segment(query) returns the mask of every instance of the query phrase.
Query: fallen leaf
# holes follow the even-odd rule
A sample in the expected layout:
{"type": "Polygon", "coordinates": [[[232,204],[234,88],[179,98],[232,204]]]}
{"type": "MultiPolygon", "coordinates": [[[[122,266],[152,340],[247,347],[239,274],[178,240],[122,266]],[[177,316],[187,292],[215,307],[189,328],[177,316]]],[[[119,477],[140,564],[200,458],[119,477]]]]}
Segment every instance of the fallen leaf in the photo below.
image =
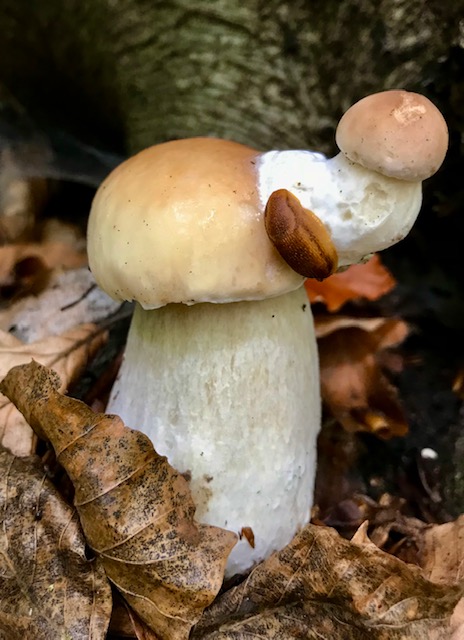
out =
{"type": "Polygon", "coordinates": [[[87,561],[85,554],[85,541],[75,511],[65,503],[45,474],[37,459],[20,459],[0,448],[0,638],[7,640],[47,640],[65,638],[76,640],[103,640],[106,636],[112,608],[111,588],[99,561],[87,561]]]}
{"type": "Polygon", "coordinates": [[[362,298],[369,300],[376,300],[393,289],[396,283],[392,275],[382,264],[378,255],[374,255],[368,262],[351,266],[343,272],[337,273],[320,282],[313,279],[306,280],[305,287],[311,303],[318,302],[324,303],[328,311],[334,312],[340,309],[346,302],[362,298]]]}
{"type": "MultiPolygon", "coordinates": [[[[464,514],[455,521],[429,527],[424,533],[420,550],[420,564],[429,580],[440,585],[464,585],[464,514]]],[[[451,640],[461,640],[464,636],[464,597],[456,607],[451,623],[453,633],[451,640]]]]}
{"type": "Polygon", "coordinates": [[[464,368],[461,367],[457,372],[453,381],[452,387],[452,391],[462,400],[464,400],[464,368]]]}
{"type": "MultiPolygon", "coordinates": [[[[24,344],[7,332],[0,331],[0,380],[4,377],[11,368],[20,364],[27,363],[34,359],[45,365],[52,367],[60,376],[62,381],[61,390],[66,389],[71,382],[76,379],[88,361],[100,347],[106,338],[105,332],[101,331],[94,324],[85,324],[68,331],[60,335],[47,338],[28,345],[24,344]]],[[[31,455],[35,448],[35,438],[32,430],[21,414],[7,398],[0,394],[0,444],[16,455],[23,456],[31,455]]]]}
{"type": "Polygon", "coordinates": [[[159,640],[159,637],[141,620],[116,591],[113,601],[113,607],[108,634],[110,638],[116,637],[119,638],[129,638],[137,640],[159,640]]]}
{"type": "Polygon", "coordinates": [[[424,577],[418,567],[408,565],[380,550],[368,540],[359,536],[350,542],[343,539],[332,529],[308,524],[284,550],[274,554],[255,569],[243,583],[220,596],[205,613],[194,630],[192,638],[196,640],[244,640],[250,638],[289,640],[296,638],[328,638],[336,640],[449,640],[449,622],[452,611],[462,592],[461,588],[433,584],[424,577]]]}
{"type": "Polygon", "coordinates": [[[464,514],[455,521],[429,527],[424,534],[420,557],[420,563],[426,576],[433,582],[439,584],[458,584],[464,582],[464,514]]]}
{"type": "Polygon", "coordinates": [[[330,316],[328,315],[317,315],[315,318],[315,329],[317,338],[324,338],[335,332],[343,329],[356,328],[363,330],[374,335],[376,344],[379,349],[384,349],[401,344],[407,336],[409,332],[408,325],[403,321],[397,318],[371,317],[355,317],[339,315],[330,316]]]}
{"type": "Polygon", "coordinates": [[[381,495],[378,502],[365,494],[354,493],[348,497],[333,505],[323,513],[316,511],[317,523],[322,524],[336,528],[344,537],[351,537],[364,522],[369,521],[369,539],[378,547],[400,558],[405,561],[417,564],[418,550],[424,531],[430,526],[426,523],[413,517],[403,515],[402,510],[405,505],[405,500],[387,493],[381,495]]]}
{"type": "Polygon", "coordinates": [[[87,265],[87,259],[84,246],[76,248],[71,244],[64,242],[45,242],[40,244],[23,244],[7,245],[0,247],[0,285],[10,284],[13,277],[15,265],[22,260],[30,258],[37,258],[41,260],[47,269],[54,269],[58,268],[69,269],[78,268],[87,265]]]}
{"type": "Polygon", "coordinates": [[[29,256],[18,260],[14,265],[9,283],[0,285],[0,297],[3,301],[7,300],[10,302],[20,299],[25,296],[34,296],[40,294],[48,286],[51,270],[47,267],[42,259],[36,256],[29,256]]]}
{"type": "Polygon", "coordinates": [[[80,268],[51,274],[47,288],[39,295],[29,296],[21,299],[0,311],[0,329],[10,332],[21,340],[28,343],[43,339],[50,336],[60,334],[80,324],[91,322],[97,322],[111,315],[120,307],[121,303],[113,300],[97,287],[96,283],[90,271],[86,268],[80,268]]]}
{"type": "Polygon", "coordinates": [[[397,391],[382,372],[378,362],[378,352],[388,347],[396,345],[404,339],[408,332],[406,323],[397,319],[372,319],[363,320],[341,317],[325,319],[316,319],[317,331],[320,337],[318,341],[320,362],[321,388],[322,398],[331,415],[349,432],[366,431],[383,438],[405,435],[408,428],[405,416],[399,403],[397,391]]]}
{"type": "Polygon", "coordinates": [[[75,487],[75,504],[87,541],[101,561],[110,579],[141,618],[164,640],[182,640],[188,638],[192,626],[215,597],[222,584],[227,558],[236,541],[236,534],[209,525],[197,524],[194,519],[195,508],[186,479],[169,465],[165,457],[158,456],[146,435],[125,426],[117,416],[93,413],[84,403],[62,396],[57,390],[62,387],[57,374],[35,362],[12,369],[0,385],[0,390],[13,401],[40,437],[51,441],[58,460],[67,472],[75,487]]]}

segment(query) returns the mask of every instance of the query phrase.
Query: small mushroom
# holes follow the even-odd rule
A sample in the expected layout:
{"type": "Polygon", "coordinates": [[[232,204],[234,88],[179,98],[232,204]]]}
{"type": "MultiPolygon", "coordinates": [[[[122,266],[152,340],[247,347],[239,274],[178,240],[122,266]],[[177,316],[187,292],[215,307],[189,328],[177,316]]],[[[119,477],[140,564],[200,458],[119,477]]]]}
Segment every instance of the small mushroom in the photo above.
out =
{"type": "MultiPolygon", "coordinates": [[[[435,173],[443,162],[448,144],[448,132],[444,118],[432,102],[421,95],[401,90],[393,90],[367,96],[351,107],[340,120],[336,134],[336,140],[341,152],[332,159],[307,151],[272,151],[262,155],[260,169],[260,191],[264,201],[274,198],[274,192],[285,189],[298,199],[302,210],[310,211],[327,229],[338,255],[338,265],[342,267],[359,262],[368,254],[382,250],[404,238],[411,228],[420,210],[422,199],[421,182],[435,173]]],[[[295,237],[306,233],[288,224],[289,214],[282,208],[269,207],[265,226],[279,229],[282,236],[292,231],[295,237]]],[[[292,265],[291,243],[287,242],[279,248],[279,239],[274,235],[271,239],[287,263],[292,265]]],[[[306,259],[300,254],[297,271],[309,276],[313,257],[309,252],[306,259]]]]}
{"type": "Polygon", "coordinates": [[[344,155],[328,161],[320,154],[298,151],[260,153],[246,146],[222,140],[196,138],[165,143],[146,149],[116,168],[100,187],[93,202],[88,229],[89,263],[99,285],[115,299],[137,301],[121,369],[107,409],[121,416],[128,425],[149,435],[159,453],[166,455],[173,466],[189,477],[199,520],[239,532],[253,531],[253,545],[244,534],[231,553],[226,574],[242,572],[289,542],[298,529],[309,521],[316,464],[316,441],[320,426],[320,397],[317,349],[311,312],[302,286],[304,279],[280,255],[266,233],[263,212],[289,207],[295,223],[309,215],[305,228],[311,238],[308,243],[313,273],[320,278],[339,264],[348,264],[404,235],[412,220],[405,221],[405,212],[414,207],[414,217],[420,202],[420,185],[384,176],[350,161],[344,155]]]}

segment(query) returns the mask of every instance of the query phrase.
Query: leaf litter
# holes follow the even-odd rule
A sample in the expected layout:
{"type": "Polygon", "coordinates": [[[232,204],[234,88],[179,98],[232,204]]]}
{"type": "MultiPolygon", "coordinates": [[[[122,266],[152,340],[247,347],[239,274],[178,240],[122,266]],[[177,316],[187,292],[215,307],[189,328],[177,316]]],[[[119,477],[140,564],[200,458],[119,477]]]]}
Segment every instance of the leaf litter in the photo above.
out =
{"type": "Polygon", "coordinates": [[[408,428],[407,421],[400,403],[397,390],[383,373],[381,360],[379,356],[383,350],[397,345],[403,341],[408,334],[408,327],[403,320],[391,318],[352,318],[343,316],[327,317],[316,316],[315,322],[319,349],[321,385],[321,395],[328,411],[346,430],[352,432],[363,431],[373,433],[382,438],[388,438],[405,435],[408,428]]]}
{"type": "Polygon", "coordinates": [[[426,580],[419,569],[383,552],[361,534],[355,535],[352,541],[343,540],[333,529],[308,524],[287,547],[259,565],[242,584],[225,593],[207,610],[192,634],[195,640],[243,640],[253,637],[275,639],[312,638],[325,638],[345,640],[449,639],[449,618],[462,592],[462,587],[437,585],[426,580]]]}
{"type": "Polygon", "coordinates": [[[106,636],[112,607],[111,590],[101,563],[97,560],[89,561],[86,557],[86,544],[75,510],[66,504],[43,470],[38,458],[18,458],[0,447],[0,639],[5,640],[31,640],[71,638],[75,640],[103,640],[106,636]]]}
{"type": "MultiPolygon", "coordinates": [[[[351,541],[344,540],[334,529],[308,524],[287,547],[256,567],[242,584],[227,591],[213,601],[220,587],[226,558],[236,538],[228,532],[193,522],[194,509],[185,479],[156,454],[145,436],[124,426],[118,417],[92,413],[84,404],[60,395],[57,375],[34,362],[11,370],[0,387],[21,409],[40,437],[51,441],[61,463],[67,471],[76,489],[75,503],[87,541],[104,567],[110,580],[118,587],[128,602],[161,640],[188,638],[193,624],[192,640],[244,640],[252,637],[286,639],[300,638],[369,639],[375,640],[428,638],[440,640],[449,639],[451,615],[463,592],[463,585],[454,579],[438,585],[427,579],[420,569],[382,551],[367,538],[365,523],[351,541]]],[[[138,626],[138,635],[143,638],[143,627],[138,626]]]]}
{"type": "Polygon", "coordinates": [[[39,437],[51,442],[58,460],[67,472],[75,488],[75,505],[87,541],[104,567],[108,577],[142,619],[163,639],[180,640],[188,637],[191,627],[200,617],[204,608],[213,601],[222,584],[227,558],[236,541],[236,534],[215,527],[196,523],[194,519],[195,508],[186,479],[169,465],[165,457],[158,456],[146,435],[125,426],[117,416],[93,413],[84,403],[63,396],[58,392],[62,385],[57,374],[36,362],[13,368],[0,385],[1,391],[15,403],[39,437]]]}
{"type": "MultiPolygon", "coordinates": [[[[11,368],[20,364],[29,362],[34,359],[45,365],[53,367],[60,377],[61,381],[61,390],[66,389],[80,374],[86,365],[105,340],[106,333],[93,324],[83,324],[65,332],[61,335],[48,337],[26,345],[6,331],[0,331],[0,379],[4,377],[11,368]]],[[[0,394],[0,444],[14,454],[20,456],[31,455],[35,449],[35,437],[31,428],[22,415],[6,397],[0,394]]]]}

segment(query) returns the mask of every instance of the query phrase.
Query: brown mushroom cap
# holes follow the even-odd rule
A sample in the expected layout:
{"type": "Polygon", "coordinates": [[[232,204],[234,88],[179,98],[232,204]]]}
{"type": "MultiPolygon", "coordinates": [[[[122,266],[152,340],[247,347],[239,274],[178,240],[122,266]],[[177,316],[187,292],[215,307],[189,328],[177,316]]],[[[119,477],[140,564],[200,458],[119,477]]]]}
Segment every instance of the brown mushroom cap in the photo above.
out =
{"type": "Polygon", "coordinates": [[[117,167],[100,186],[93,203],[88,226],[88,250],[90,267],[99,285],[114,299],[137,300],[144,308],[157,308],[169,303],[225,302],[262,299],[279,295],[297,289],[305,280],[290,268],[279,255],[267,236],[264,225],[264,206],[259,198],[256,165],[260,153],[244,145],[217,139],[197,138],[169,142],[148,148],[117,167]]]}
{"type": "Polygon", "coordinates": [[[339,148],[351,161],[390,177],[408,181],[422,181],[434,174],[443,162],[448,146],[448,130],[445,120],[435,105],[424,96],[402,90],[391,90],[367,96],[355,104],[344,114],[339,123],[336,134],[336,142],[339,148]]]}

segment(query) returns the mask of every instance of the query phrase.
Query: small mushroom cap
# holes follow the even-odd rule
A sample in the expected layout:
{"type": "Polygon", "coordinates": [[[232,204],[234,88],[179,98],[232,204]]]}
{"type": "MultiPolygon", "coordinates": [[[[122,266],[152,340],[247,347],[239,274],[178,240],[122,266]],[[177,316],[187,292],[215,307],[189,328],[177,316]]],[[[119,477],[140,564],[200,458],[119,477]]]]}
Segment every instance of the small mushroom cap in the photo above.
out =
{"type": "Polygon", "coordinates": [[[344,114],[339,123],[336,134],[336,142],[342,153],[352,161],[387,176],[408,181],[422,181],[434,174],[441,165],[445,157],[448,145],[448,130],[445,120],[435,105],[424,96],[402,90],[391,90],[367,96],[355,104],[344,114]]]}
{"type": "Polygon", "coordinates": [[[264,226],[264,209],[258,193],[256,166],[259,152],[240,144],[211,138],[195,138],[169,142],[151,147],[134,156],[116,168],[101,185],[92,204],[88,229],[88,250],[90,267],[99,285],[114,299],[138,301],[144,308],[157,308],[169,303],[226,302],[262,299],[279,295],[298,288],[305,280],[286,264],[268,238],[264,226]]]}

